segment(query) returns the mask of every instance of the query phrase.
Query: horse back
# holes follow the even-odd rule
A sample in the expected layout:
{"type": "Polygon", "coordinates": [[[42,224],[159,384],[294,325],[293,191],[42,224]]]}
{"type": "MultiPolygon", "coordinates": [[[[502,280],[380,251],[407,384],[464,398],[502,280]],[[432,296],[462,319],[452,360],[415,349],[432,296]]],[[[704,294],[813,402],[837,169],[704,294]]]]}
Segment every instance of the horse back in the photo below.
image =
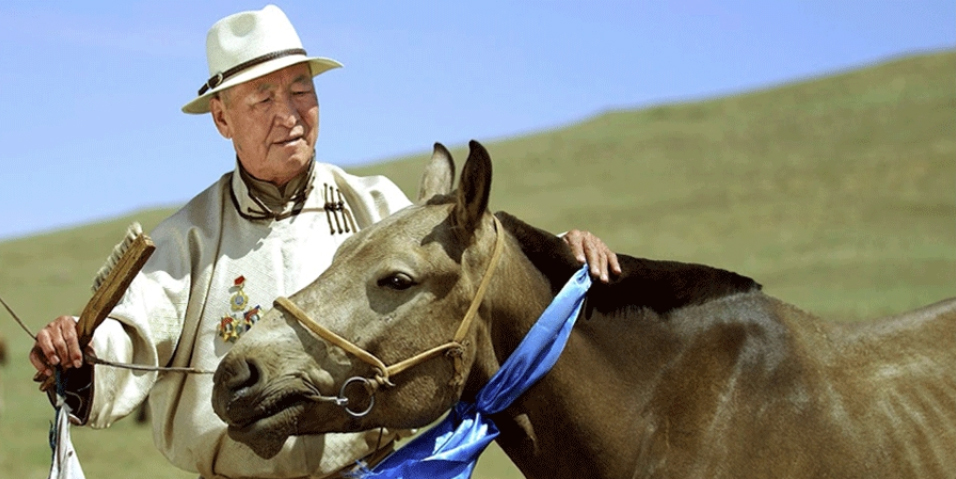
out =
{"type": "MultiPolygon", "coordinates": [[[[777,375],[749,376],[754,382],[749,390],[748,412],[761,419],[749,423],[755,432],[750,437],[763,437],[767,446],[755,446],[744,457],[764,448],[785,454],[790,449],[790,458],[803,457],[816,463],[818,477],[908,477],[951,478],[956,470],[956,304],[955,298],[909,312],[874,320],[855,323],[826,322],[783,302],[767,297],[767,322],[779,326],[779,336],[767,335],[761,347],[775,350],[765,355],[777,359],[770,365],[762,364],[777,375]],[[763,414],[752,405],[766,406],[763,414]]],[[[756,471],[762,463],[755,461],[752,465],[756,471]]]]}
{"type": "Polygon", "coordinates": [[[834,333],[834,358],[830,366],[833,403],[832,413],[849,429],[853,424],[858,437],[868,437],[873,444],[868,460],[890,464],[890,468],[899,467],[899,477],[953,477],[956,472],[956,297],[915,310],[867,322],[842,325],[834,333]]]}
{"type": "Polygon", "coordinates": [[[642,414],[655,433],[644,440],[637,470],[647,477],[671,473],[686,477],[916,477],[951,478],[956,470],[956,333],[956,298],[918,310],[863,324],[830,323],[755,290],[674,311],[660,324],[681,337],[683,346],[666,365],[642,414]]]}

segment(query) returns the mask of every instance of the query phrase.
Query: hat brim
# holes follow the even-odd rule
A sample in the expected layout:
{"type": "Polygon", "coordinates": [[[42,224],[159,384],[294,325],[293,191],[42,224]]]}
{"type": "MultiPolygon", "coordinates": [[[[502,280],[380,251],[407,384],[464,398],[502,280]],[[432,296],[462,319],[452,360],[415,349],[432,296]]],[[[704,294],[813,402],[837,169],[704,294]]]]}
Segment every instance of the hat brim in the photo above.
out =
{"type": "Polygon", "coordinates": [[[259,64],[229,78],[219,85],[199,96],[182,107],[183,112],[189,114],[201,114],[210,112],[209,103],[210,99],[219,92],[239,84],[268,74],[286,67],[301,63],[309,63],[311,71],[313,77],[332,69],[342,67],[342,64],[332,59],[319,57],[307,57],[299,55],[292,55],[259,64]]]}

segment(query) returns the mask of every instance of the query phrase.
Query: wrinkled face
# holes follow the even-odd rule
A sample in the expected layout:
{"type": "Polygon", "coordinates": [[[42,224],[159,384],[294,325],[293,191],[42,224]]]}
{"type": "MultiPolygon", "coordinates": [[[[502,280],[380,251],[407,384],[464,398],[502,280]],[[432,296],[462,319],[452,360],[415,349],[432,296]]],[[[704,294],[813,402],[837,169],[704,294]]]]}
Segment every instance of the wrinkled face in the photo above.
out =
{"type": "MultiPolygon", "coordinates": [[[[315,321],[391,365],[452,340],[486,270],[496,233],[486,210],[488,185],[482,184],[483,198],[464,207],[460,201],[409,207],[361,231],[342,244],[329,268],[313,283],[289,299],[315,321]]],[[[369,364],[318,337],[282,308],[274,308],[241,337],[221,362],[214,378],[213,405],[216,412],[228,425],[231,438],[249,445],[262,458],[276,455],[289,435],[368,430],[380,427],[403,429],[426,426],[455,404],[462,392],[462,382],[453,383],[456,371],[453,359],[438,355],[392,377],[395,386],[380,388],[374,392],[375,404],[367,416],[355,417],[329,399],[344,396],[351,410],[360,411],[370,405],[370,392],[360,385],[343,389],[351,377],[373,378],[376,372],[369,364]]],[[[466,373],[478,355],[475,327],[471,327],[460,363],[466,373]]]]}
{"type": "Polygon", "coordinates": [[[314,155],[314,150],[319,128],[319,107],[310,69],[307,63],[293,65],[264,76],[232,87],[210,101],[210,109],[217,128],[225,138],[231,139],[240,161],[244,168],[255,177],[281,186],[307,168],[314,155]]]}

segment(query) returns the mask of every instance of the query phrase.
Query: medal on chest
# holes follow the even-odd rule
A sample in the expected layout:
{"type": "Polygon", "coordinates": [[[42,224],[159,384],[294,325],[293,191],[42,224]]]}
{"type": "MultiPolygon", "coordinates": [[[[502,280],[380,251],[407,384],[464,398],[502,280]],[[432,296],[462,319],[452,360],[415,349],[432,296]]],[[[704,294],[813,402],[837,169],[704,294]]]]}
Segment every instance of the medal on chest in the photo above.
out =
{"type": "Polygon", "coordinates": [[[224,342],[235,342],[243,333],[249,329],[259,320],[260,306],[249,307],[250,303],[248,295],[244,292],[243,288],[245,281],[244,276],[239,276],[234,281],[234,285],[230,290],[232,294],[229,301],[230,305],[230,312],[221,318],[218,328],[218,335],[224,342]]]}

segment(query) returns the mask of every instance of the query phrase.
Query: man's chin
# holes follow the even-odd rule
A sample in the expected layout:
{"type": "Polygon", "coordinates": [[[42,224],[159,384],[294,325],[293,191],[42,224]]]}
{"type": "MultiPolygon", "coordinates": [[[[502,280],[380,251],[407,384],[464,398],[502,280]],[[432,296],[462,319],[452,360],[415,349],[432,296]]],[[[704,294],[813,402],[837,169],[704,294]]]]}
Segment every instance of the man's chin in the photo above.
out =
{"type": "Polygon", "coordinates": [[[274,165],[281,166],[281,169],[295,175],[297,175],[309,169],[315,157],[315,152],[311,149],[301,149],[290,154],[282,155],[276,155],[274,165]]]}
{"type": "Polygon", "coordinates": [[[303,163],[309,161],[314,158],[315,152],[314,145],[310,145],[303,139],[299,139],[294,141],[286,143],[276,143],[272,145],[274,154],[285,157],[290,161],[295,160],[303,163]]]}
{"type": "Polygon", "coordinates": [[[279,155],[274,154],[269,156],[266,160],[268,168],[262,168],[262,172],[261,176],[254,173],[247,165],[243,164],[247,171],[256,179],[269,182],[277,186],[282,186],[310,169],[312,165],[315,155],[313,150],[305,154],[279,155]]]}

